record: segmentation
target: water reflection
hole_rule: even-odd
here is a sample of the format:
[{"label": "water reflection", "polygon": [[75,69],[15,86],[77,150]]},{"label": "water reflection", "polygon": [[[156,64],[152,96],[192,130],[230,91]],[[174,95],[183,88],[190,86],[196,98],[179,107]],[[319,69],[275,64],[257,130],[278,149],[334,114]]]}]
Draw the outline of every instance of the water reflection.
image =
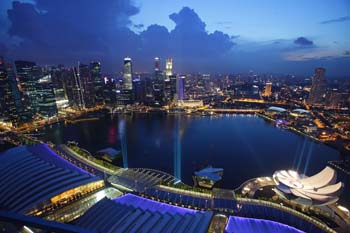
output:
[{"label": "water reflection", "polygon": [[127,140],[126,127],[126,123],[124,118],[122,117],[121,116],[118,120],[118,125],[119,135],[121,143],[122,158],[123,162],[123,166],[124,168],[128,168],[128,163],[127,146]]},{"label": "water reflection", "polygon": [[173,151],[174,161],[173,166],[174,164],[174,176],[180,180],[181,180],[181,131],[180,133],[181,127],[181,115],[179,115],[179,116],[175,118],[174,136]]}]

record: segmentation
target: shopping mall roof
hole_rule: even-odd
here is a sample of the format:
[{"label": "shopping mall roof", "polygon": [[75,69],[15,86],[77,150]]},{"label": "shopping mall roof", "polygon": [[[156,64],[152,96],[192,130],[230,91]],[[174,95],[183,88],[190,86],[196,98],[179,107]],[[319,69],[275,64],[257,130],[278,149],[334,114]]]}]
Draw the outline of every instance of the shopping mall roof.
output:
[{"label": "shopping mall roof", "polygon": [[21,146],[10,149],[0,154],[0,209],[20,213],[24,213],[36,205],[67,190],[101,179],[92,175],[63,159],[59,156],[45,144],[38,144],[31,146]]},{"label": "shopping mall roof", "polygon": [[187,232],[203,233],[207,231],[213,212],[209,211],[198,211],[180,207],[174,206],[164,203],[157,202],[130,194],[128,194],[113,200],[105,198],[103,199],[93,206],[82,216],[74,222],[77,225],[86,229],[90,229],[99,232]]},{"label": "shopping mall roof", "polygon": [[226,224],[225,232],[228,233],[240,233],[261,232],[269,232],[290,233],[300,233],[304,232],[293,227],[280,223],[268,220],[257,219],[240,217],[234,216],[230,216],[229,219],[227,226]]}]

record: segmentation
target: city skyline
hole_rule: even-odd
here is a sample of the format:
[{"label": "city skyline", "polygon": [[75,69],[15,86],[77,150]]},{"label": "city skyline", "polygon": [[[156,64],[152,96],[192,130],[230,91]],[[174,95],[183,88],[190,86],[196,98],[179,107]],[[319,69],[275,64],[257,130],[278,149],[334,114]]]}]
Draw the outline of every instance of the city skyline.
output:
[{"label": "city skyline", "polygon": [[[85,5],[78,1],[68,3],[35,1],[1,1],[0,24],[4,26],[0,31],[0,53],[8,60],[34,60],[41,66],[61,64],[72,66],[78,61],[85,62],[93,60],[101,61],[103,72],[114,73],[122,70],[121,60],[128,55],[134,60],[134,71],[151,71],[153,57],[160,57],[163,67],[166,58],[172,57],[176,63],[175,70],[179,73],[204,72],[211,73],[238,73],[252,70],[256,72],[285,73],[296,75],[311,76],[314,67],[326,67],[328,77],[345,77],[349,75],[349,30],[349,4],[346,0],[333,2],[321,1],[316,4],[302,2],[281,4],[269,1],[259,10],[253,7],[256,2],[227,1],[223,4],[210,5],[205,2],[201,4],[188,1],[183,2],[175,1],[164,3],[154,0],[146,3],[125,1],[111,1],[103,3],[90,1]],[[162,11],[156,14],[150,14],[158,6],[162,6]],[[64,14],[64,21],[59,17]],[[91,12],[91,7],[97,10]],[[213,14],[219,10],[220,14]]]}]

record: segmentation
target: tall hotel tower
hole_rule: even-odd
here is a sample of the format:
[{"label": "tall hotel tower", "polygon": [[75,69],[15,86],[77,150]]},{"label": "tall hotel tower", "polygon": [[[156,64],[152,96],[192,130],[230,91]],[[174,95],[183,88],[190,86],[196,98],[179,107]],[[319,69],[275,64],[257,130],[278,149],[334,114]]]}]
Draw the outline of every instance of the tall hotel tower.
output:
[{"label": "tall hotel tower", "polygon": [[124,84],[124,89],[127,90],[132,90],[133,86],[132,85],[132,61],[130,57],[125,57],[127,58],[124,58],[123,72]]}]

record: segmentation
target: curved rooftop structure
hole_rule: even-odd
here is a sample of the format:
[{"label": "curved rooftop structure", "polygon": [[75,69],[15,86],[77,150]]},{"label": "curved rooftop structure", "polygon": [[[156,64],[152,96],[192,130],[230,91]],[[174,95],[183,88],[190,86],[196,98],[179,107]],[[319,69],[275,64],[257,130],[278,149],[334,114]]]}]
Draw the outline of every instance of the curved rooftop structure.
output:
[{"label": "curved rooftop structure", "polygon": [[101,179],[92,175],[68,162],[60,157],[45,144],[39,144],[31,146],[22,146],[10,149],[0,155],[0,210],[7,210],[19,213],[25,213],[31,208],[50,199],[71,189],[97,181],[101,181]]},{"label": "curved rooftop structure", "polygon": [[74,223],[81,227],[99,232],[184,232],[188,233],[192,232],[201,233],[207,232],[211,218],[213,214],[212,212],[197,211],[158,202],[130,194],[128,194],[113,200],[107,199],[108,198],[103,199],[92,207]]},{"label": "curved rooftop structure", "polygon": [[295,112],[301,114],[310,114],[310,111],[303,109],[297,108],[299,109],[295,109],[291,112]]},{"label": "curved rooftop structure", "polygon": [[286,109],[284,108],[272,106],[273,107],[269,107],[267,110],[269,111],[276,112],[281,112],[281,113],[286,111]]},{"label": "curved rooftop structure", "polygon": [[303,233],[303,231],[301,231],[293,227],[287,225],[272,221],[268,220],[264,220],[251,218],[247,218],[234,216],[230,216],[229,219],[228,224],[227,224],[225,229],[225,233],[246,233],[265,232],[269,232],[290,233]]},{"label": "curved rooftop structure", "polygon": [[277,188],[284,193],[294,195],[295,197],[305,199],[313,204],[318,205],[323,205],[330,204],[336,202],[341,191],[342,191],[343,183],[341,182],[336,183],[337,177],[336,171],[328,166],[320,172],[313,176],[309,177],[303,176],[292,170],[282,170],[274,172],[273,178],[277,185]]}]

